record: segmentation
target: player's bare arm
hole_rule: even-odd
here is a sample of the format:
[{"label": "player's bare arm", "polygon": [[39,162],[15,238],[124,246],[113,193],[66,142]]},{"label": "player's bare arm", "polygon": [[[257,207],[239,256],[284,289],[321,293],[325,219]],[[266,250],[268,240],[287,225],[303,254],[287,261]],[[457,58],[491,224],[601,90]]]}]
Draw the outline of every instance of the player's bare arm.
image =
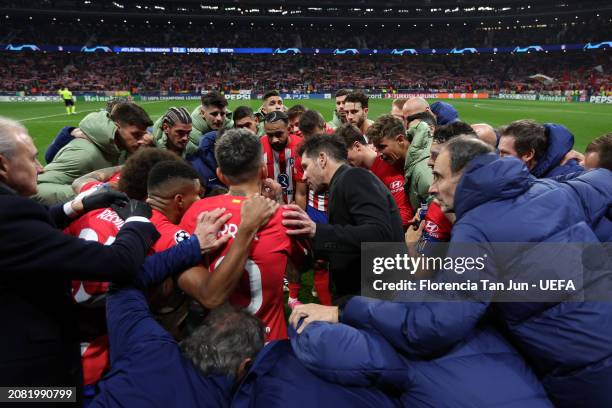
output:
[{"label": "player's bare arm", "polygon": [[77,195],[81,190],[85,184],[92,182],[105,182],[109,180],[113,175],[120,171],[122,166],[115,166],[106,168],[93,171],[82,176],[74,180],[72,184],[72,188]]},{"label": "player's bare arm", "polygon": [[230,296],[243,273],[250,250],[251,244],[260,228],[268,222],[278,207],[278,203],[256,194],[243,202],[241,209],[241,221],[236,235],[227,254],[215,272],[211,274],[208,268],[202,265],[191,268],[180,275],[178,279],[178,286],[206,308],[211,309],[224,304]]}]

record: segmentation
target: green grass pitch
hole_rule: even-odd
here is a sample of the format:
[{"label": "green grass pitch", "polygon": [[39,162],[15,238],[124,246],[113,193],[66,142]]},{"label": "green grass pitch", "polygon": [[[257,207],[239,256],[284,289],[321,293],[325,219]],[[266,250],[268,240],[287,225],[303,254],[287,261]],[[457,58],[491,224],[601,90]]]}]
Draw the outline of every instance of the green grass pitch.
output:
[{"label": "green grass pitch", "polygon": [[[532,101],[489,100],[451,100],[450,102],[458,109],[461,119],[469,123],[488,123],[496,127],[518,119],[533,119],[537,121],[559,123],[567,126],[575,136],[575,150],[583,151],[591,140],[601,135],[612,131],[612,105],[580,103],[563,103]],[[103,108],[104,102],[77,102],[77,115],[69,116],[65,114],[63,103],[56,103],[0,103],[0,116],[5,116],[21,121],[28,129],[41,153],[41,158],[47,146],[60,128],[67,125],[78,126],[79,121],[88,113]],[[198,101],[159,101],[157,102],[143,102],[142,106],[146,109],[154,120],[160,116],[171,106],[184,106],[191,110],[198,105]],[[329,121],[335,104],[332,100],[316,100],[290,100],[285,102],[289,106],[300,103],[311,109],[319,110]],[[391,100],[370,100],[369,117],[373,119],[390,111]],[[230,101],[230,110],[244,103],[257,109],[261,102],[256,100],[250,101]]]},{"label": "green grass pitch", "polygon": [[[612,131],[612,105],[601,105],[582,103],[562,103],[531,101],[491,100],[451,100],[450,102],[458,109],[461,119],[469,123],[488,123],[496,127],[520,119],[533,119],[539,122],[550,122],[564,124],[575,136],[575,149],[582,152],[591,140],[601,135]],[[41,162],[46,148],[61,127],[69,125],[78,126],[79,121],[88,113],[103,108],[105,104],[101,102],[80,102],[76,105],[78,114],[73,116],[66,115],[63,103],[0,103],[0,116],[5,116],[21,121],[27,128],[39,150]],[[141,103],[154,121],[171,106],[186,106],[190,111],[198,105],[198,101],[160,101]],[[333,100],[290,100],[285,103],[290,106],[300,103],[311,109],[317,110],[325,116],[326,120],[330,120],[334,105]],[[391,100],[370,100],[369,117],[373,119],[390,111]],[[303,275],[300,300],[305,303],[315,301],[310,292],[312,287],[312,271]],[[245,104],[257,109],[262,101],[251,101],[230,101],[230,109]]]}]

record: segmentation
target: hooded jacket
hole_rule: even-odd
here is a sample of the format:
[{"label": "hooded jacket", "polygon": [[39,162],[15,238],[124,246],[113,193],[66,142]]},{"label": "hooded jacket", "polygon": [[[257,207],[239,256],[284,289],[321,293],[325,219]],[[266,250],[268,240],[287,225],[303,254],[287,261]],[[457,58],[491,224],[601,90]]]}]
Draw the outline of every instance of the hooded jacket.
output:
[{"label": "hooded jacket", "polygon": [[343,124],[339,116],[338,115],[336,110],[334,110],[333,113],[332,120],[328,122],[327,123],[330,128],[337,129],[343,125]]},{"label": "hooded jacket", "polygon": [[207,191],[219,187],[226,187],[218,178],[216,173],[217,163],[214,153],[215,144],[218,133],[217,131],[210,131],[202,139],[195,155],[191,156],[190,161],[193,167],[200,177],[201,183],[205,187]]},{"label": "hooded jacket", "polygon": [[310,371],[299,361],[288,340],[281,340],[269,343],[260,351],[251,368],[235,393],[231,406],[237,408],[263,408],[284,407],[307,408],[317,407],[356,408],[360,407],[395,408],[401,407],[398,400],[390,396],[373,386],[343,385],[333,382],[325,381],[325,377],[321,377]]},{"label": "hooded jacket", "polygon": [[[309,369],[325,380],[346,386],[377,387],[391,395],[399,393],[402,407],[471,408],[508,407],[543,408],[552,406],[540,382],[517,351],[498,333],[490,327],[478,327],[457,345],[432,358],[407,357],[398,352],[378,333],[369,329],[358,329],[342,324],[330,324],[322,322],[313,322],[299,335],[291,332],[291,343],[297,357]],[[391,322],[396,316],[387,315],[386,319]]]},{"label": "hooded jacket", "polygon": [[119,163],[121,152],[115,142],[116,126],[105,110],[88,114],[78,125],[86,137],[76,137],[57,152],[52,162],[45,166],[44,172],[38,176],[38,192],[33,198],[46,205],[51,205],[64,202],[74,197],[75,193],[72,189],[71,184],[75,179],[92,171],[108,167],[115,166]]},{"label": "hooded jacket", "polygon": [[[452,231],[451,243],[598,243],[592,229],[600,223],[612,202],[612,181],[607,170],[597,170],[574,179],[574,185],[535,179],[521,161],[514,158],[500,158],[493,154],[478,156],[468,164],[457,187],[454,200],[457,219]],[[506,303],[492,303],[492,310],[510,340],[525,356],[542,382],[556,407],[599,407],[608,405],[612,376],[612,303],[578,302]],[[374,327],[397,348],[412,355],[422,356],[434,354],[466,338],[489,308],[489,302],[443,302],[413,303],[369,302],[362,298],[353,298],[347,304],[342,315],[342,322],[359,327]],[[514,262],[524,260],[526,252],[517,250],[493,254],[495,262],[487,264],[487,272],[494,276],[518,276],[522,273],[529,273],[529,268],[522,268]],[[612,293],[610,282],[612,271],[609,265],[601,267],[602,274],[584,275],[584,287],[600,287],[604,293]],[[605,257],[598,253],[593,260],[606,261]],[[391,322],[386,316],[395,316]]]},{"label": "hooded jacket", "polygon": [[451,104],[444,102],[439,101],[432,104],[430,108],[432,112],[436,115],[437,124],[441,126],[444,125],[455,122],[460,120],[458,116],[458,112]]},{"label": "hooded jacket", "polygon": [[428,191],[433,181],[433,177],[432,170],[427,166],[427,162],[430,155],[430,151],[433,138],[432,132],[428,124],[424,121],[420,121],[417,125],[411,127],[408,131],[412,136],[412,141],[406,154],[404,171],[405,173],[405,189],[409,197],[412,208],[417,209],[423,203],[429,201],[429,195]]},{"label": "hooded jacket", "polygon": [[[197,147],[205,134],[211,132],[213,130],[202,116],[201,111],[202,105],[198,105],[191,113],[192,123],[193,128],[189,136],[190,144]],[[225,129],[231,129],[234,125],[233,121],[231,118],[231,111],[228,111],[222,126]]]},{"label": "hooded jacket", "polygon": [[548,145],[545,154],[538,160],[536,166],[530,171],[534,176],[540,178],[552,178],[583,170],[583,167],[579,165],[577,161],[573,159],[562,165],[560,164],[565,156],[574,147],[574,137],[565,126],[557,124],[548,123],[544,125],[548,142]]},{"label": "hooded jacket", "polygon": [[[152,134],[156,147],[164,149],[167,149],[168,136],[164,133],[162,128],[164,116],[161,116],[153,125],[152,130]],[[191,134],[190,138],[182,155],[183,158],[193,154],[197,151],[197,144],[194,144],[191,140]]]}]

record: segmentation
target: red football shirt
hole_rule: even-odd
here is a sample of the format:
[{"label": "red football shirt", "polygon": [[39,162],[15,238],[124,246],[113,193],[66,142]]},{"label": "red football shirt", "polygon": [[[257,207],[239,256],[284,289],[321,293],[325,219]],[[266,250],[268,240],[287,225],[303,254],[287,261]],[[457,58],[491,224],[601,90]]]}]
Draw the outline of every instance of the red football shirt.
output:
[{"label": "red football shirt", "polygon": [[178,225],[172,224],[164,214],[154,208],[152,211],[152,216],[150,220],[160,234],[160,237],[152,247],[152,252],[161,252],[173,246],[190,237],[190,234],[188,233]]},{"label": "red football shirt", "polygon": [[286,147],[281,151],[277,151],[271,148],[268,136],[264,135],[260,140],[263,148],[263,154],[269,177],[275,180],[282,186],[283,192],[283,198],[286,203],[294,202],[296,183],[302,182],[303,172],[301,165],[301,159],[297,152],[303,139],[294,135],[289,135]]},{"label": "red football shirt", "polygon": [[437,202],[433,201],[429,205],[424,219],[425,223],[423,227],[423,235],[427,237],[429,241],[437,242],[435,241],[445,242],[450,240],[452,227],[452,223],[448,220]]},{"label": "red football shirt", "polygon": [[80,191],[81,192],[87,191],[87,190],[98,187],[107,183],[118,183],[119,180],[121,175],[120,171],[112,175],[110,179],[106,182],[94,181],[89,182],[84,185],[83,186]]},{"label": "red football shirt", "polygon": [[[284,308],[283,280],[288,260],[292,260],[298,266],[305,252],[297,243],[286,234],[286,228],[281,224],[283,211],[279,209],[267,224],[259,230],[252,244],[243,275],[229,300],[231,304],[245,309],[262,320],[268,334],[267,341],[287,338],[287,331]],[[241,220],[240,211],[244,197],[225,195],[221,195],[200,200],[192,205],[183,218],[181,226],[190,233],[194,231],[198,214],[218,208],[225,208],[232,214],[232,218],[226,223],[219,235],[228,235],[235,237]],[[213,273],[229,250],[229,244],[209,258],[209,270]]]},{"label": "red football shirt", "polygon": [[[64,231],[68,234],[92,241],[96,241],[105,245],[109,245],[113,243],[119,230],[123,226],[124,222],[111,208],[92,211],[82,216],[70,224]],[[84,381],[85,385],[97,383],[109,368],[108,343],[107,336],[101,336],[89,342],[81,342],[81,351]],[[172,224],[161,212],[154,210],[151,221],[156,227],[161,236],[152,248],[151,253],[162,251],[171,247],[184,239],[189,238],[189,234],[176,225]],[[97,297],[103,296],[108,290],[109,282],[72,281],[72,294],[74,302],[81,303],[93,300]],[[96,184],[89,184],[88,189],[96,188]]]},{"label": "red football shirt", "polygon": [[414,212],[409,201],[408,195],[405,193],[404,186],[404,174],[402,169],[393,166],[381,159],[378,155],[370,169],[383,183],[390,191],[395,201],[401,216],[403,226],[406,227],[408,223],[413,217]]}]

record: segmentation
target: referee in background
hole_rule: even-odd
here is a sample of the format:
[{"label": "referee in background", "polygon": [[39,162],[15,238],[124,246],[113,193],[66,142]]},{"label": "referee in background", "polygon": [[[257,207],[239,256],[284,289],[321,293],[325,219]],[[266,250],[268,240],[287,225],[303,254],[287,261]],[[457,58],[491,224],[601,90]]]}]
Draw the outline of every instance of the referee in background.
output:
[{"label": "referee in background", "polygon": [[68,88],[68,87],[62,85],[61,87],[60,85],[60,89],[58,92],[59,95],[62,99],[64,101],[67,114],[69,115],[71,114],[76,115],[76,109],[75,104],[72,93]]}]

